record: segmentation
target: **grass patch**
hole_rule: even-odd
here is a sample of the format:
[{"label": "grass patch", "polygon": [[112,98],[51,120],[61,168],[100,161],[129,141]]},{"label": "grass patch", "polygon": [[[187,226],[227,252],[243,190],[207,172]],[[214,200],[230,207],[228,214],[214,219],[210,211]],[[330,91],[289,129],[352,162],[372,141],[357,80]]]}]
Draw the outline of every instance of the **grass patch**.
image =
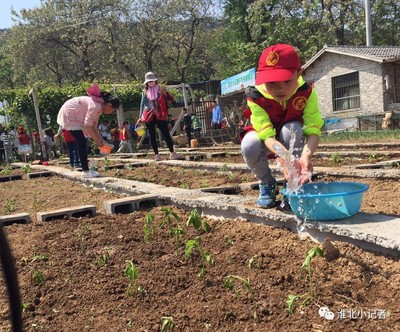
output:
[{"label": "grass patch", "polygon": [[388,130],[366,131],[358,131],[354,132],[346,131],[335,133],[328,135],[325,133],[321,135],[320,140],[321,143],[334,143],[336,142],[341,143],[346,142],[344,143],[359,142],[387,142],[387,140],[400,140],[400,129],[395,130]]}]

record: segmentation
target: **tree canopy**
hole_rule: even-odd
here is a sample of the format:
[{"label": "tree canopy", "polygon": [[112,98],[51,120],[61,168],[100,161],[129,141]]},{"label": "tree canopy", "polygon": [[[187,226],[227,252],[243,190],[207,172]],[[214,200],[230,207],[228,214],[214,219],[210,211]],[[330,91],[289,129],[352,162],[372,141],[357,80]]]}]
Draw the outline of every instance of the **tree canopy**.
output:
[{"label": "tree canopy", "polygon": [[[298,48],[304,63],[325,45],[364,45],[366,40],[365,25],[365,4],[363,0],[188,0],[42,0],[41,5],[35,8],[11,12],[16,22],[13,28],[0,31],[0,101],[18,95],[19,91],[27,91],[32,87],[39,87],[39,94],[47,88],[56,90],[82,86],[95,81],[106,86],[114,84],[140,84],[146,71],[154,71],[162,82],[184,82],[189,83],[225,78],[254,66],[263,48],[274,43],[289,43]],[[373,45],[398,46],[400,42],[400,0],[371,0]],[[62,99],[68,95],[54,93],[56,97]],[[31,102],[29,107],[32,112],[33,106]],[[56,107],[52,101],[51,108]]]}]

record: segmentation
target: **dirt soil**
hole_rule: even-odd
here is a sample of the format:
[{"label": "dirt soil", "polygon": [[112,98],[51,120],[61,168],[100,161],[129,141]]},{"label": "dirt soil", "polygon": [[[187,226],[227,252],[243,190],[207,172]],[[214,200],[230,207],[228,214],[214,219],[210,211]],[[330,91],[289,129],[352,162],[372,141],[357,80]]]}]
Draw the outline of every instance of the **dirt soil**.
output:
[{"label": "dirt soil", "polygon": [[[100,172],[104,176],[108,176],[146,182],[157,183],[165,186],[192,189],[223,186],[236,186],[242,183],[257,181],[251,173],[243,171],[234,172],[221,169],[217,171],[209,170],[200,170],[163,165],[154,162],[148,166],[129,169],[114,169]],[[314,181],[338,181],[361,182],[366,184],[370,187],[364,195],[361,211],[371,213],[379,213],[400,215],[400,183],[400,181],[371,178],[358,178],[346,177],[322,176]],[[254,202],[258,194],[258,190],[245,190],[240,194],[248,196],[254,196]]]},{"label": "dirt soil", "polygon": [[[158,207],[128,215],[104,215],[103,201],[121,196],[115,194],[90,188],[55,177],[0,183],[0,214],[27,212],[34,218],[32,224],[7,226],[5,230],[15,259],[24,311],[23,318],[25,331],[261,331],[400,331],[400,264],[399,259],[362,250],[349,244],[337,242],[325,246],[325,256],[311,259],[311,280],[307,268],[301,268],[309,250],[316,246],[311,240],[302,240],[290,231],[238,220],[211,220],[200,218],[211,226],[211,231],[197,230],[192,225],[188,226],[189,212],[173,207]],[[181,187],[196,188],[204,184],[215,186],[236,176],[232,183],[247,181],[250,174],[231,175],[208,172],[164,169],[165,165],[143,167],[145,176],[136,170],[131,172],[149,181],[167,184]],[[341,178],[340,181],[353,180],[369,184],[370,188],[364,196],[362,211],[400,215],[400,186],[399,181]],[[35,221],[35,212],[55,209],[82,204],[95,204],[99,215],[92,218],[85,217],[46,222]],[[9,312],[4,279],[0,277],[0,331],[10,331]],[[132,263],[139,273],[138,278],[131,281],[125,274],[127,263]],[[335,317],[332,321],[322,317],[317,313],[321,307],[328,307]],[[190,245],[196,245],[192,253],[185,258],[185,249]],[[292,314],[288,312],[287,300],[292,296],[293,301]],[[122,174],[127,170],[109,170]],[[198,276],[203,269],[204,277]],[[176,178],[185,178],[183,183]],[[332,177],[323,180],[338,180]]]}]

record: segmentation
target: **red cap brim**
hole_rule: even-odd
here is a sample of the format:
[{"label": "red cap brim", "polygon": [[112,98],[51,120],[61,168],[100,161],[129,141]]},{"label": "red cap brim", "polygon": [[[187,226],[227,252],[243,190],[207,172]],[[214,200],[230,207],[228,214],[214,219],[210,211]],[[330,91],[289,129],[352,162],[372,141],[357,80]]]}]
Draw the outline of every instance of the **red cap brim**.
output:
[{"label": "red cap brim", "polygon": [[264,83],[275,82],[287,81],[291,79],[293,76],[296,70],[296,68],[290,69],[274,68],[269,69],[271,70],[258,71],[256,74],[256,78],[255,82],[257,86]]}]

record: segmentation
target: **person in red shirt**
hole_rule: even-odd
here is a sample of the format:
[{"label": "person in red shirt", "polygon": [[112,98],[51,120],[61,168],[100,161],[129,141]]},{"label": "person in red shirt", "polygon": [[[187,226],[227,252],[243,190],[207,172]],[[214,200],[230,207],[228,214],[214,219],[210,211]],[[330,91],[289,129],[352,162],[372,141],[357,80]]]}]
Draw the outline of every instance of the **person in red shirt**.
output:
[{"label": "person in red shirt", "polygon": [[30,138],[28,134],[26,132],[23,126],[19,126],[18,131],[18,138],[20,145],[29,145],[30,143]]},{"label": "person in red shirt", "polygon": [[129,123],[130,122],[127,121],[123,122],[123,127],[121,127],[119,131],[120,147],[117,152],[119,153],[123,153],[126,152],[131,153],[133,152],[130,140],[129,129]]},{"label": "person in red shirt", "polygon": [[[172,139],[170,133],[168,129],[167,119],[169,107],[170,102],[172,104],[175,102],[173,96],[166,91],[165,87],[160,86],[160,95],[157,101],[157,109],[150,122],[146,122],[146,126],[148,130],[148,134],[150,138],[150,143],[155,155],[155,161],[160,161],[161,159],[159,154],[157,141],[156,134],[156,126],[157,126],[163,137],[166,142],[168,148],[170,152],[170,159],[174,159],[176,160],[181,159],[181,156],[175,152]],[[137,127],[143,124],[144,120],[142,117],[145,109],[150,109],[150,107],[145,93],[143,93],[142,96],[139,119],[138,118]]]},{"label": "person in red shirt", "polygon": [[62,133],[63,138],[67,146],[70,163],[71,167],[75,169],[80,167],[80,163],[79,156],[77,148],[77,145],[73,135],[71,134],[69,130],[64,129],[60,127],[57,133],[54,137],[55,138],[59,137],[60,133]]}]

